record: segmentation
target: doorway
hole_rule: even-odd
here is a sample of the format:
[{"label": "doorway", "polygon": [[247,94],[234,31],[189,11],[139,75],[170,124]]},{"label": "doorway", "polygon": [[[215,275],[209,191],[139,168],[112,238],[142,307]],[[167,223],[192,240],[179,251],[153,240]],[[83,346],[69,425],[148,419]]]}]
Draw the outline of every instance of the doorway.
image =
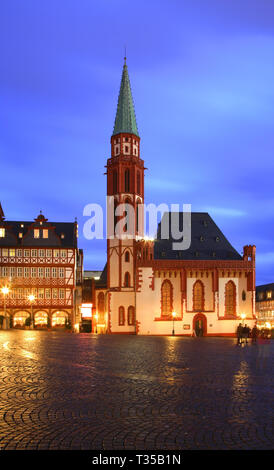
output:
[{"label": "doorway", "polygon": [[196,314],[193,320],[193,330],[194,330],[197,337],[201,337],[206,336],[207,332],[207,320],[204,314]]}]

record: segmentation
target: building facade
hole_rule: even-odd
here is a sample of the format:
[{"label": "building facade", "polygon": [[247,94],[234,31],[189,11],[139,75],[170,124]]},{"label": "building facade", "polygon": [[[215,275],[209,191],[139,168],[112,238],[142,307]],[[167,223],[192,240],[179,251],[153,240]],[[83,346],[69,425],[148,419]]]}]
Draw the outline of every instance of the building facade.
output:
[{"label": "building facade", "polygon": [[274,282],[269,284],[261,285],[256,287],[256,306],[257,322],[259,326],[270,328],[274,328]]},{"label": "building facade", "polygon": [[0,219],[0,319],[6,316],[8,325],[13,327],[34,326],[38,328],[57,327],[69,327],[75,324],[79,315],[78,305],[81,301],[81,289],[83,266],[83,252],[77,248],[78,227],[77,223],[50,223],[41,212],[33,222],[6,221],[1,207]]},{"label": "building facade", "polygon": [[[243,257],[232,247],[208,213],[191,213],[191,244],[187,250],[172,250],[174,240],[171,236],[163,241],[160,236],[162,222],[171,215],[165,213],[154,241],[145,237],[143,228],[144,180],[145,165],[140,153],[140,142],[126,61],[123,70],[113,133],[111,137],[111,155],[107,162],[107,195],[112,204],[108,217],[108,232],[107,249],[107,262],[99,281],[95,281],[95,309],[99,324],[104,324],[107,332],[116,334],[171,335],[212,335],[233,336],[240,321],[252,327],[256,319],[255,306],[255,246],[248,245],[243,248]],[[184,214],[180,213],[177,218],[182,219]]]}]

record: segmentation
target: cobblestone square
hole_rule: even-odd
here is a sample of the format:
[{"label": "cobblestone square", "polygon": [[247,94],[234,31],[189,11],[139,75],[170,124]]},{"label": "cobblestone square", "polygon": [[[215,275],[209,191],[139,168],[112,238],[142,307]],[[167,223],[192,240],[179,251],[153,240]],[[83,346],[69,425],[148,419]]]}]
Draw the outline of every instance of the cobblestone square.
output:
[{"label": "cobblestone square", "polygon": [[83,449],[118,450],[125,449],[148,450],[229,449],[272,449],[274,444],[273,433],[273,343],[266,364],[257,366],[257,345],[236,346],[236,340],[231,338],[201,338],[159,337],[76,334],[53,332],[13,331],[0,331],[1,366],[0,421],[0,449]]}]

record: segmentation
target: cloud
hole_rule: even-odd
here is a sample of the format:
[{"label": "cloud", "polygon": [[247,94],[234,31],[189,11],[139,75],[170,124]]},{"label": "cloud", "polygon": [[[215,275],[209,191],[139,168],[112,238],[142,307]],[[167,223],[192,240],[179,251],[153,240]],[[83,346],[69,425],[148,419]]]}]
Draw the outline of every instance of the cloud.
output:
[{"label": "cloud", "polygon": [[179,183],[171,180],[159,179],[158,179],[150,177],[146,180],[146,188],[152,189],[163,190],[167,190],[177,192],[185,192],[189,189],[185,183]]},{"label": "cloud", "polygon": [[273,265],[274,263],[274,252],[268,252],[266,253],[257,253],[256,258],[257,263],[262,264],[269,264]]}]

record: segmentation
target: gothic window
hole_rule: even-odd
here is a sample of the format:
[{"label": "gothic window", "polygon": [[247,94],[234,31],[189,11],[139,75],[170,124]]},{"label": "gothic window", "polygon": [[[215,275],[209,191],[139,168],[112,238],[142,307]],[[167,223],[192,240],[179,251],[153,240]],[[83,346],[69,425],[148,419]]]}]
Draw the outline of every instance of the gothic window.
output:
[{"label": "gothic window", "polygon": [[128,309],[128,325],[134,325],[135,323],[135,310],[133,306],[129,306]]},{"label": "gothic window", "polygon": [[126,169],[124,174],[125,180],[125,192],[129,192],[130,190],[130,173],[129,169]]},{"label": "gothic window", "polygon": [[124,216],[126,216],[125,220],[126,220],[125,226],[124,227],[124,231],[127,232],[129,230],[131,230],[130,221],[129,216],[130,218],[131,212],[130,213],[131,207],[128,207],[131,205],[131,201],[128,199],[126,199],[125,202],[125,211]]},{"label": "gothic window", "polygon": [[130,275],[127,271],[125,274],[124,281],[124,287],[130,287]]},{"label": "gothic window", "polygon": [[130,258],[130,256],[129,251],[126,251],[125,256],[125,262],[129,262]]},{"label": "gothic window", "polygon": [[125,324],[125,310],[123,306],[120,306],[119,309],[119,326],[121,326]]},{"label": "gothic window", "polygon": [[202,282],[200,281],[196,281],[193,287],[193,310],[196,311],[200,311],[204,310],[204,287]]},{"label": "gothic window", "polygon": [[165,280],[162,284],[161,289],[161,315],[165,317],[171,315],[172,311],[172,304],[173,300],[172,295],[173,295],[171,282],[169,280]]},{"label": "gothic window", "polygon": [[114,218],[114,234],[115,236],[116,225],[118,221],[118,216],[116,214],[116,210],[118,206],[118,203],[115,199],[114,204],[114,210],[113,214]]},{"label": "gothic window", "polygon": [[225,287],[225,315],[228,316],[235,316],[236,314],[236,288],[235,284],[231,281],[228,281]]}]

